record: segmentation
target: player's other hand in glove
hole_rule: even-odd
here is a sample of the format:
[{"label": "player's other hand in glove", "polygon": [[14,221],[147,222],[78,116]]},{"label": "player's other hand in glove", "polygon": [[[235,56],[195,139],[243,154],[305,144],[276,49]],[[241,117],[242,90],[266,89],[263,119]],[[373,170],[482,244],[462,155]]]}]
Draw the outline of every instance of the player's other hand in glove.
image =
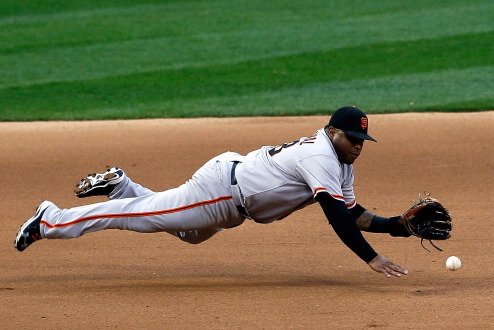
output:
[{"label": "player's other hand in glove", "polygon": [[382,273],[389,278],[393,275],[393,276],[400,277],[408,274],[408,270],[394,263],[390,260],[380,255],[378,255],[367,264],[375,271]]}]

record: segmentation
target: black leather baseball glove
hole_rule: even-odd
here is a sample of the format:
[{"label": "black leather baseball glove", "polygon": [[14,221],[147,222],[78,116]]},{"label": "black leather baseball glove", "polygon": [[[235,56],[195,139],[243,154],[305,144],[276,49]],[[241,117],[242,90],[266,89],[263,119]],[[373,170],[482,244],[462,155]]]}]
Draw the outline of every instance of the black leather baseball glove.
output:
[{"label": "black leather baseball glove", "polygon": [[441,251],[443,251],[430,240],[448,240],[451,236],[450,232],[452,229],[452,219],[447,209],[437,200],[428,196],[424,199],[421,199],[401,216],[405,227],[410,234],[421,238],[421,244],[424,249],[429,250],[423,246],[423,240],[429,240],[432,246]]}]

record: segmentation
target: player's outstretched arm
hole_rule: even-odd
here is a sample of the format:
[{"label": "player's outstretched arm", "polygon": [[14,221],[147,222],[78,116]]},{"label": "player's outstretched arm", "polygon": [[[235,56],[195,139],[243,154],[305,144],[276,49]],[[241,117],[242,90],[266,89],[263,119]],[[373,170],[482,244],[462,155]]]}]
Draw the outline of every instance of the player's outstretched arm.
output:
[{"label": "player's outstretched arm", "polygon": [[343,242],[346,245],[374,270],[382,273],[389,278],[391,275],[398,276],[408,273],[404,268],[377,254],[362,235],[353,217],[348,210],[344,202],[336,200],[327,193],[319,193],[315,198],[320,204],[325,214],[336,233]]}]

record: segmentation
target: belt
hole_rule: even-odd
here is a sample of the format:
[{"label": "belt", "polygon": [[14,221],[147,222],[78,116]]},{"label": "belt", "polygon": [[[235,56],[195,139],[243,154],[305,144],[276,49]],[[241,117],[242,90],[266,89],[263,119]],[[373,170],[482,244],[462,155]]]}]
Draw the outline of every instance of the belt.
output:
[{"label": "belt", "polygon": [[[232,190],[238,193],[239,196],[242,200],[243,196],[238,185],[238,181],[237,181],[235,172],[236,168],[236,166],[241,162],[237,161],[233,161],[233,163],[231,171],[231,180]],[[240,214],[241,215],[247,218],[251,218],[248,212],[245,207],[244,207],[240,201],[236,201],[236,198],[234,198],[235,203],[237,209]]]}]

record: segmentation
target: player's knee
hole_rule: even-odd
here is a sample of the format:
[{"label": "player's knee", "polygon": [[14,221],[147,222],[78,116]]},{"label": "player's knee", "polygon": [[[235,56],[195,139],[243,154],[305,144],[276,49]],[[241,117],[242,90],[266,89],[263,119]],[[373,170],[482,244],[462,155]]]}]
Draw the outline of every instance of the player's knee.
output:
[{"label": "player's knee", "polygon": [[195,245],[199,244],[207,240],[217,233],[220,230],[216,229],[206,229],[204,230],[200,230],[181,232],[177,232],[176,235],[179,239],[187,243]]},{"label": "player's knee", "polygon": [[196,236],[198,235],[191,235],[187,232],[181,232],[177,234],[178,238],[184,242],[194,245],[200,244],[201,243],[205,240],[200,238]]}]

